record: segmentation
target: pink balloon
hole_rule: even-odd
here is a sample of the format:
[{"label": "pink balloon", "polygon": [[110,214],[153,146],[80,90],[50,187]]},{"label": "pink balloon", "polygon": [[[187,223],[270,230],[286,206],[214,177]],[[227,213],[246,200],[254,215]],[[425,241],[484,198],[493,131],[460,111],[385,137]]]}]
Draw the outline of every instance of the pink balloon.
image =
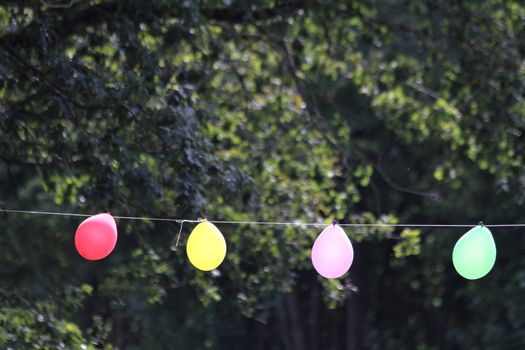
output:
[{"label": "pink balloon", "polygon": [[312,250],[311,257],[313,265],[319,274],[326,278],[339,278],[348,271],[353,262],[354,254],[352,244],[342,228],[336,223],[325,228],[320,234],[315,241]]},{"label": "pink balloon", "polygon": [[78,252],[82,257],[88,260],[98,260],[106,257],[114,250],[117,240],[117,227],[114,219],[110,214],[102,213],[90,217],[81,223],[78,228],[75,235],[75,245]]}]

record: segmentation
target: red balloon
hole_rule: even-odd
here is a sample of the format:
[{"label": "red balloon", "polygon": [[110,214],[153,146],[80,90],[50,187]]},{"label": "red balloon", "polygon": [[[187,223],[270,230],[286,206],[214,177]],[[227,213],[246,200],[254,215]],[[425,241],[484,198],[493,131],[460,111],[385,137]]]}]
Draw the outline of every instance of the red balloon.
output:
[{"label": "red balloon", "polygon": [[82,257],[88,260],[98,260],[106,257],[114,250],[117,240],[117,227],[114,219],[110,214],[102,213],[90,217],[81,223],[78,228],[75,235],[75,245],[78,252]]}]

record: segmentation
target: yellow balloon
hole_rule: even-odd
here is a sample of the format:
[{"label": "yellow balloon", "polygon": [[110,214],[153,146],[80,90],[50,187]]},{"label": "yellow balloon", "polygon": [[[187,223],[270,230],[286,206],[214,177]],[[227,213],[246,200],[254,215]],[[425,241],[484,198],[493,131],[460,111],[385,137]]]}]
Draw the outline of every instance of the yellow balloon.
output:
[{"label": "yellow balloon", "polygon": [[218,267],[224,259],[226,254],[226,242],[223,236],[216,226],[205,220],[195,227],[188,238],[186,249],[187,255],[192,265],[193,265],[198,269],[204,271],[209,271]]}]

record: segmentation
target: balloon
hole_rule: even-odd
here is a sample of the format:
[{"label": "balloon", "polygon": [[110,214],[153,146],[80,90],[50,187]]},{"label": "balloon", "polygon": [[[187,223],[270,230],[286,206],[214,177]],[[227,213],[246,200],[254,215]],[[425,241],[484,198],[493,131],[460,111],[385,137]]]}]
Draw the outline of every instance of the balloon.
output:
[{"label": "balloon", "polygon": [[334,222],[334,224],[327,227],[321,232],[315,241],[312,249],[311,258],[314,267],[319,274],[326,278],[339,278],[348,271],[353,262],[354,254],[352,244],[342,228]]},{"label": "balloon", "polygon": [[77,229],[75,236],[75,245],[78,252],[82,257],[88,260],[98,260],[106,257],[114,250],[117,240],[117,228],[114,218],[109,214],[104,213],[92,216],[82,222]]},{"label": "balloon", "polygon": [[496,257],[496,246],[492,235],[490,231],[487,227],[481,225],[473,228],[463,235],[455,244],[452,255],[453,264],[457,272],[466,279],[473,280],[481,278],[490,272],[495,263]]},{"label": "balloon", "polygon": [[205,220],[204,220],[196,226],[191,233],[188,239],[186,249],[187,255],[192,265],[193,265],[198,269],[204,271],[209,271],[217,268],[221,264],[225,257],[227,248],[225,239],[216,226]]}]

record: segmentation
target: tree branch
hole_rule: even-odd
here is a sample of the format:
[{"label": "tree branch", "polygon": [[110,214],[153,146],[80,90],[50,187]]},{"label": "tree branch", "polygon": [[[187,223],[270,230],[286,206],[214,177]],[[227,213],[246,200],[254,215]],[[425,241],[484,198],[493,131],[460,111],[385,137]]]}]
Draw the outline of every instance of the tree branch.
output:
[{"label": "tree branch", "polygon": [[236,7],[209,9],[201,9],[200,14],[207,19],[216,21],[234,23],[243,23],[255,21],[262,21],[274,18],[280,16],[287,16],[300,9],[303,8],[306,2],[294,0],[295,1],[284,2],[276,4],[275,7],[259,9],[253,11],[248,8]]},{"label": "tree branch", "polygon": [[[107,2],[102,2],[102,3],[88,7],[82,10],[76,12],[70,11],[65,12],[63,11],[59,13],[65,16],[63,20],[55,22],[48,27],[48,32],[63,33],[67,33],[67,35],[63,35],[62,38],[66,38],[88,25],[95,25],[103,22],[109,18],[103,14],[113,14],[118,10],[119,6],[117,3]],[[34,46],[34,40],[33,36],[35,32],[39,33],[41,24],[33,22],[19,31],[6,34],[0,37],[0,39],[3,43],[13,47],[20,45],[24,45],[29,42],[33,42],[30,46]]]},{"label": "tree branch", "polygon": [[50,3],[44,0],[40,0],[41,3],[46,6],[50,8],[69,8],[73,6],[73,5],[82,1],[84,0],[70,0],[69,2],[65,3]]},{"label": "tree branch", "polygon": [[84,108],[86,107],[79,103],[68,97],[64,91],[60,87],[50,80],[37,68],[32,65],[23,58],[14,50],[8,45],[1,41],[0,42],[0,47],[4,48],[5,51],[25,68],[31,72],[45,85],[56,95],[64,101],[67,108],[70,114],[74,117],[74,114],[68,103],[70,103],[77,107]]}]

